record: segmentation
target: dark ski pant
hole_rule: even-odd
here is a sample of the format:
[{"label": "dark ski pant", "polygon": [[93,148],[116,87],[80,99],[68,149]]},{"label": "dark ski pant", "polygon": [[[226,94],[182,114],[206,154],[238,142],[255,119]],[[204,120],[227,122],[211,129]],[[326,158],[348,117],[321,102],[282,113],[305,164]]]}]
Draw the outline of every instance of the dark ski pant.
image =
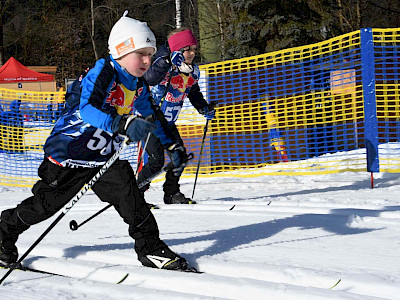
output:
[{"label": "dark ski pant", "polygon": [[[165,161],[164,147],[161,143],[159,139],[153,134],[151,134],[145,149],[148,155],[148,161],[143,167],[141,171],[138,176],[138,183],[146,182],[148,178],[152,177],[156,173],[160,172],[164,165]],[[163,190],[165,195],[168,196],[173,195],[180,191],[180,187],[179,182],[180,176],[175,176],[171,170],[166,173],[166,179],[163,185]],[[175,125],[170,125],[170,130],[175,140],[179,141],[182,146],[183,142],[181,138],[178,130]]]},{"label": "dark ski pant", "polygon": [[[54,215],[62,208],[77,194],[84,184],[94,177],[100,168],[67,168],[59,166],[45,159],[39,167],[38,172],[40,179],[32,188],[33,195],[23,201],[14,208],[3,211],[0,217],[0,237],[5,247],[15,244],[20,234],[31,226],[47,219]],[[157,224],[136,184],[135,175],[129,163],[123,160],[118,160],[97,180],[92,189],[100,200],[112,204],[123,219],[129,226],[129,235],[135,239],[135,249],[139,258],[154,251],[164,244],[160,241]]]}]

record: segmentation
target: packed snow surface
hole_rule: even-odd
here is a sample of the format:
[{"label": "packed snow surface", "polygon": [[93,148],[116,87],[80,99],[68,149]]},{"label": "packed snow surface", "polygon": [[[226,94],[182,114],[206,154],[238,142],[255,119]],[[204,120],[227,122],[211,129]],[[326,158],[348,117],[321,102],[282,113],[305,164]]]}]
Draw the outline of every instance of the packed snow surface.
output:
[{"label": "packed snow surface", "polygon": [[[146,201],[160,205],[161,209],[152,211],[157,220],[162,238],[172,249],[186,258],[190,264],[205,273],[199,274],[152,269],[140,266],[133,248],[134,242],[127,234],[127,226],[112,208],[85,224],[76,231],[70,231],[69,222],[75,220],[80,223],[105,206],[90,190],[31,253],[23,262],[31,267],[66,275],[62,277],[14,270],[0,287],[0,298],[9,300],[100,299],[252,299],[400,299],[400,174],[375,173],[374,188],[371,189],[370,174],[349,172],[329,175],[305,176],[207,177],[198,178],[194,199],[198,205],[163,205],[162,182],[154,183],[146,195]],[[30,189],[0,187],[0,211],[12,207],[31,195]],[[59,214],[50,219],[34,226],[20,236],[17,245],[21,256]],[[191,197],[194,178],[181,179],[181,190],[186,196]],[[115,284],[128,272],[129,277],[121,284]],[[341,283],[330,289],[340,279]],[[0,277],[7,272],[3,268]]]}]

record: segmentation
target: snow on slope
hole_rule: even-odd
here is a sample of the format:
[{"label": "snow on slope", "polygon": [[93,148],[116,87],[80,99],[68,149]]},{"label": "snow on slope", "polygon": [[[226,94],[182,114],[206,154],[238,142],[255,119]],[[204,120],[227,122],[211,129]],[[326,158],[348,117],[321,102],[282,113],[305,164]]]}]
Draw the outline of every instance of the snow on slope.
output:
[{"label": "snow on slope", "polygon": [[[199,205],[162,205],[162,183],[155,183],[146,194],[147,201],[161,205],[161,210],[152,210],[159,224],[161,236],[172,249],[187,258],[190,263],[204,273],[197,274],[150,269],[140,266],[133,248],[133,241],[127,234],[127,227],[114,210],[110,209],[75,231],[69,230],[69,223],[73,218],[79,223],[106,205],[100,202],[92,192],[88,193],[48,235],[24,262],[33,267],[60,273],[69,277],[62,277],[16,271],[11,274],[0,288],[1,299],[15,300],[26,299],[239,299],[400,299],[400,174],[375,174],[375,189],[370,188],[369,173],[348,173],[314,176],[262,176],[251,178],[199,177],[195,197]],[[11,207],[30,195],[29,189],[1,188],[0,210]],[[21,236],[17,244],[21,255],[51,223],[53,218],[31,228]],[[193,188],[193,179],[183,179],[181,189],[189,197]],[[114,284],[127,272],[129,277],[120,285]],[[328,289],[339,279],[343,280],[333,289]],[[6,270],[0,270],[1,276]]]}]

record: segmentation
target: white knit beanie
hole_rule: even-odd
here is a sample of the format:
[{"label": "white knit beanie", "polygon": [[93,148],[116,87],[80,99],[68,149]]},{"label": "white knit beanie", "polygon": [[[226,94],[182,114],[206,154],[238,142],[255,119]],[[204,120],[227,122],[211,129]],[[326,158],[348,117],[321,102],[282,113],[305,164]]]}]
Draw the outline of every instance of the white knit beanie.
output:
[{"label": "white knit beanie", "polygon": [[111,30],[108,42],[109,52],[115,60],[129,53],[139,49],[149,47],[153,47],[157,51],[156,45],[156,41],[155,37],[153,33],[148,26],[146,22],[142,22],[126,16],[129,11],[125,11],[122,17],[116,22]]}]

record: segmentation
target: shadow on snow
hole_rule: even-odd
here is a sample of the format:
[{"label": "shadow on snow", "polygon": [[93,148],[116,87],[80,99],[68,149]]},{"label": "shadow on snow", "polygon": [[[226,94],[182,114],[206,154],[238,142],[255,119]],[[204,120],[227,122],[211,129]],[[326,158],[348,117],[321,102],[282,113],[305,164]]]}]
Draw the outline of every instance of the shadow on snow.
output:
[{"label": "shadow on snow", "polygon": [[[200,257],[207,255],[214,255],[226,252],[238,247],[244,247],[253,242],[271,237],[288,228],[298,228],[303,230],[320,228],[330,234],[311,237],[302,238],[264,244],[265,245],[270,245],[278,243],[284,243],[321,238],[334,235],[350,235],[361,234],[383,229],[381,228],[370,229],[349,227],[349,217],[353,215],[364,217],[379,217],[380,213],[387,211],[400,211],[400,206],[388,206],[381,210],[355,209],[337,209],[331,210],[330,214],[304,214],[258,223],[220,230],[199,236],[194,236],[186,238],[170,239],[165,240],[168,245],[171,246],[188,243],[211,241],[212,245],[201,251],[192,254],[186,255],[182,253],[183,256],[187,257],[192,261]],[[73,258],[83,253],[94,251],[101,251],[133,249],[133,243],[86,246],[76,246],[64,249],[64,256]]]}]

